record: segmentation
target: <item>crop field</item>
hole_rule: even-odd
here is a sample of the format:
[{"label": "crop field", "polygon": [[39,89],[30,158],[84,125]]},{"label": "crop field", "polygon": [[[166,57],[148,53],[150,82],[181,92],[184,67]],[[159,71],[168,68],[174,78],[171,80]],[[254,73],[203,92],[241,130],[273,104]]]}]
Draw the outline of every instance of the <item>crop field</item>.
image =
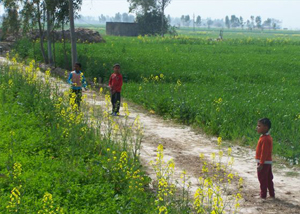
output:
[{"label": "crop field", "polygon": [[[38,78],[34,63],[30,66],[25,69],[18,66],[0,66],[0,74],[1,101],[0,110],[0,201],[0,213],[139,213],[143,212],[152,213],[155,208],[153,195],[146,189],[150,180],[141,169],[140,165],[129,150],[122,148],[110,137],[100,137],[99,131],[89,127],[83,113],[79,113],[65,101],[70,99],[68,90],[65,96],[50,88],[49,80],[50,71],[46,72],[45,83]],[[136,188],[132,188],[134,183]]]},{"label": "crop field", "polygon": [[10,64],[0,66],[0,97],[1,101],[0,110],[0,149],[0,213],[123,213],[181,213],[221,213],[225,210],[235,214],[239,210],[243,180],[237,173],[233,174],[232,167],[234,160],[230,147],[227,152],[227,162],[222,162],[223,152],[221,148],[222,139],[218,138],[218,153],[212,153],[212,163],[207,163],[203,154],[200,154],[200,166],[201,175],[193,199],[191,195],[190,184],[185,170],[175,181],[175,165],[173,160],[165,161],[162,144],[158,146],[155,161],[151,161],[150,165],[154,171],[156,178],[152,179],[147,176],[139,160],[139,150],[143,132],[138,117],[130,119],[127,104],[123,103],[125,111],[124,120],[119,120],[109,115],[110,107],[110,96],[105,94],[105,107],[100,108],[90,103],[96,101],[97,93],[101,95],[103,90],[93,90],[90,99],[85,94],[79,110],[75,100],[75,94],[71,94],[63,85],[68,85],[52,77],[49,69],[42,76],[33,60],[29,66],[22,65],[13,58]]},{"label": "crop field", "polygon": [[[243,145],[255,146],[258,138],[255,128],[258,119],[264,117],[270,118],[273,124],[271,133],[274,140],[274,152],[286,158],[292,163],[297,164],[300,156],[299,134],[300,116],[299,104],[300,94],[300,62],[299,57],[300,33],[293,31],[274,31],[252,32],[244,31],[224,30],[224,41],[215,41],[210,39],[217,38],[219,30],[201,30],[195,32],[187,29],[180,29],[181,35],[176,37],[121,37],[105,36],[106,43],[98,44],[78,44],[79,61],[83,64],[85,75],[91,79],[96,77],[106,81],[112,71],[112,65],[116,62],[120,63],[123,76],[126,81],[123,90],[123,97],[142,105],[150,111],[168,118],[172,118],[182,123],[189,124],[199,127],[207,133],[231,140]],[[17,47],[19,56],[42,60],[38,50],[39,45],[21,41]],[[59,42],[56,46],[56,60],[58,66],[64,66],[64,60],[62,46]],[[67,45],[68,51],[71,46]]]}]

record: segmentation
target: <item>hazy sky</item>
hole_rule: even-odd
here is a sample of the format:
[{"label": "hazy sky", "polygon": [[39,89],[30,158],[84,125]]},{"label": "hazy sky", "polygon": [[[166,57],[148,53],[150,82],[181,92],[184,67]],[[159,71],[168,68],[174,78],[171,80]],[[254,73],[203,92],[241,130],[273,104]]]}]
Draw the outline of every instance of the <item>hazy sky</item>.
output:
[{"label": "hazy sky", "polygon": [[[169,14],[173,17],[179,17],[182,15],[188,15],[193,16],[193,14],[198,15],[205,19],[209,17],[213,19],[220,18],[224,19],[226,15],[231,15],[242,16],[245,21],[252,15],[256,16],[260,15],[263,21],[269,18],[274,18],[283,21],[283,27],[294,28],[300,29],[300,0],[262,0],[258,1],[248,0],[172,0],[171,4],[166,9],[166,14]],[[97,17],[101,14],[113,16],[118,12],[128,12],[129,5],[126,0],[84,0],[80,14],[86,16],[95,16]]]},{"label": "hazy sky", "polygon": [[[242,16],[245,21],[252,15],[256,16],[260,15],[263,21],[269,18],[273,18],[283,21],[283,27],[296,29],[300,29],[300,0],[261,0],[257,1],[249,0],[172,0],[171,4],[166,9],[166,14],[169,14],[173,17],[181,17],[181,15],[187,15],[194,16],[192,14],[199,15],[204,19],[209,17],[213,19],[224,19],[226,15],[230,16],[231,15]],[[113,16],[118,12],[128,12],[129,5],[127,0],[83,0],[83,4],[81,9],[80,14],[86,16],[93,16],[97,17],[102,14],[106,15]],[[0,14],[3,14],[3,7],[0,5]]]}]

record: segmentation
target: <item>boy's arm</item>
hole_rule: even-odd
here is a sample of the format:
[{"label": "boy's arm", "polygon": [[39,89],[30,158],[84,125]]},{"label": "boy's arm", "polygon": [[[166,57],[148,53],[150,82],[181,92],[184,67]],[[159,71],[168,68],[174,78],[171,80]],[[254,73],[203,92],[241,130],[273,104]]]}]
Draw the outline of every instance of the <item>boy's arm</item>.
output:
[{"label": "boy's arm", "polygon": [[82,77],[82,85],[85,89],[87,87],[87,83],[85,78],[83,74]]},{"label": "boy's arm", "polygon": [[109,81],[109,88],[112,89],[112,76],[110,76]]},{"label": "boy's arm", "polygon": [[123,85],[123,76],[121,75],[120,87],[121,86]]}]

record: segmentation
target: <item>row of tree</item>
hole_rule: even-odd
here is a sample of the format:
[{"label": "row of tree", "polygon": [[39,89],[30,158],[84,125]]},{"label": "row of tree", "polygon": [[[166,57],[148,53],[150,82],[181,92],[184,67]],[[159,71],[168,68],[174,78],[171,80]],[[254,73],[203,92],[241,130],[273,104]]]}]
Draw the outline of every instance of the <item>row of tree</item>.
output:
[{"label": "row of tree", "polygon": [[98,18],[99,22],[101,23],[105,23],[110,21],[111,22],[134,22],[135,20],[135,16],[131,14],[125,13],[116,13],[114,17],[104,16],[102,13]]},{"label": "row of tree", "polygon": [[225,18],[225,24],[227,28],[235,28],[239,27],[244,28],[245,25],[248,29],[259,28],[257,29],[267,28],[271,28],[275,29],[280,28],[280,21],[273,18],[269,18],[263,22],[261,16],[251,16],[245,23],[243,17],[238,17],[234,15],[231,15],[231,17],[227,16]]},{"label": "row of tree", "polygon": [[[228,16],[225,17],[225,21],[222,19],[213,19],[209,18],[203,19],[200,15],[191,17],[190,15],[182,15],[180,18],[176,17],[174,18],[169,15],[166,18],[167,23],[166,27],[171,25],[179,27],[182,26],[190,27],[191,25],[194,27],[201,27],[201,26],[210,28],[212,26],[217,27],[238,28],[242,28],[246,27],[250,30],[255,28],[260,29],[266,28],[271,29],[271,28],[275,29],[279,29],[281,24],[279,20],[272,18],[268,18],[262,22],[261,16],[255,16],[257,17],[251,16],[248,20],[244,22],[244,20],[242,16],[239,17],[234,15]],[[110,21],[113,22],[135,22],[136,20],[135,16],[131,15],[127,13],[117,13],[112,17],[101,14],[98,18],[99,22],[103,24]],[[82,20],[84,22],[89,23],[98,21],[93,17],[81,17],[78,21]],[[143,13],[138,15],[143,16]],[[148,24],[152,24],[149,21]]]},{"label": "row of tree", "polygon": [[[53,55],[54,41],[52,38],[53,30],[61,28],[64,33],[64,27],[66,24],[70,24],[72,51],[72,65],[77,59],[76,43],[74,21],[74,16],[78,16],[78,12],[82,4],[82,0],[31,0],[33,1],[25,0],[0,0],[6,10],[2,22],[2,29],[3,35],[12,34],[17,36],[26,36],[27,32],[32,32],[38,29],[41,52],[45,63],[53,64]],[[47,55],[44,48],[44,39],[47,38]]]},{"label": "row of tree", "polygon": [[242,28],[246,27],[251,30],[254,28],[262,29],[265,28],[271,28],[276,29],[280,28],[281,23],[279,20],[272,18],[268,18],[264,21],[262,22],[261,16],[255,16],[257,17],[252,16],[246,21],[245,22],[242,16],[239,17],[234,15],[228,16],[225,17],[225,21],[222,19],[214,19],[214,20],[210,18],[202,19],[199,15],[195,17],[196,16],[190,17],[190,15],[183,15],[179,18],[172,18],[168,16],[169,23],[170,23],[179,27],[182,26],[190,27],[191,25],[194,26],[198,27],[203,26],[210,28],[210,26],[220,27],[235,28]]}]

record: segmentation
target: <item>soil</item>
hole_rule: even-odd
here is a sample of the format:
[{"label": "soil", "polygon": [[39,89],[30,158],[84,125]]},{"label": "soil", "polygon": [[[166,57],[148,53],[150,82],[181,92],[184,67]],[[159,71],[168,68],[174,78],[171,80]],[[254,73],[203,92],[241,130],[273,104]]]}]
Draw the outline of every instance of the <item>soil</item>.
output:
[{"label": "soil", "polygon": [[[137,105],[127,102],[130,113],[130,120],[134,121],[135,116],[139,116],[144,128],[144,136],[140,153],[141,161],[150,177],[154,178],[154,173],[149,164],[150,160],[155,160],[157,148],[160,143],[164,146],[164,157],[166,160],[173,159],[175,163],[175,176],[179,177],[182,171],[186,170],[192,184],[191,192],[195,191],[195,187],[201,171],[200,165],[199,154],[203,153],[207,161],[211,161],[211,153],[218,152],[217,138],[208,136],[197,131],[188,126],[178,124],[172,121],[161,118],[149,112]],[[237,173],[243,178],[244,182],[242,194],[244,199],[243,199],[239,213],[249,213],[253,214],[258,213],[260,214],[283,213],[293,214],[300,213],[300,190],[299,186],[300,182],[299,168],[286,165],[279,157],[273,165],[274,182],[276,194],[276,199],[267,198],[266,200],[259,199],[259,184],[256,172],[256,164],[254,159],[255,153],[254,149],[245,148],[240,146],[232,145],[231,142],[225,142],[224,145],[230,145],[232,149],[232,154],[235,159],[232,170]],[[104,97],[96,97],[96,102],[93,101],[93,91],[82,92],[88,96],[88,101],[97,105],[105,105]],[[60,88],[63,90],[68,90],[69,86],[64,82],[60,80]],[[114,120],[123,120],[124,117],[120,116]],[[122,107],[119,114],[124,115]],[[223,146],[224,154],[227,149]]]},{"label": "soil", "polygon": [[[164,148],[164,157],[166,160],[173,159],[175,163],[175,175],[179,179],[181,173],[184,169],[190,178],[192,185],[191,192],[195,191],[201,171],[200,165],[199,154],[203,153],[206,160],[210,161],[212,152],[218,153],[217,138],[208,136],[197,131],[188,126],[178,124],[170,120],[166,120],[147,111],[139,106],[123,100],[128,103],[130,113],[130,117],[132,121],[139,115],[144,128],[144,136],[140,153],[141,160],[150,177],[155,178],[153,170],[149,166],[149,162],[155,160],[157,153],[157,148],[160,143]],[[255,152],[253,149],[246,148],[239,146],[231,145],[232,151],[232,156],[234,157],[233,172],[237,172],[239,176],[243,178],[244,182],[242,194],[244,199],[241,204],[241,209],[239,213],[257,213],[261,214],[278,213],[285,213],[292,214],[300,213],[300,193],[299,189],[300,177],[298,168],[285,165],[283,161],[277,160],[273,165],[274,182],[276,194],[276,199],[267,198],[265,201],[259,198],[260,189],[256,171]],[[105,105],[104,97],[97,97],[97,105]],[[92,99],[92,91],[84,92],[88,95],[88,99]],[[119,114],[124,115],[122,107]],[[116,119],[122,121],[123,116]],[[225,142],[226,145],[230,145],[230,142]],[[223,148],[225,154],[227,148]]]}]

